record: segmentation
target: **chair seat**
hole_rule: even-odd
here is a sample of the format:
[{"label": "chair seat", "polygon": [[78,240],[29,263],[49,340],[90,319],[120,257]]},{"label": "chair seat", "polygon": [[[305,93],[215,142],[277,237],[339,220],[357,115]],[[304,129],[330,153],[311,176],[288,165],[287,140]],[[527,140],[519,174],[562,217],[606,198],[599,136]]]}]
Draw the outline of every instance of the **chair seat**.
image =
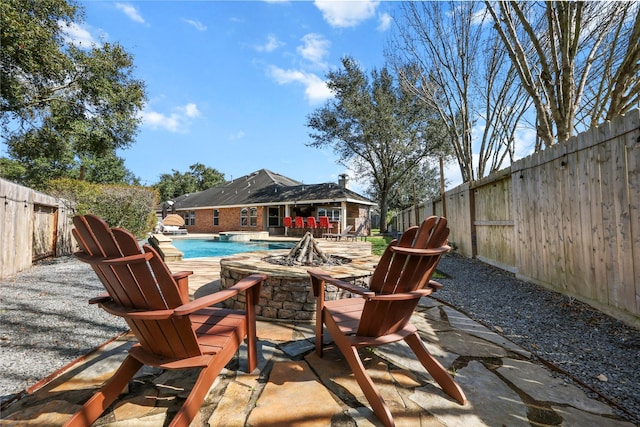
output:
[{"label": "chair seat", "polygon": [[243,338],[246,334],[246,315],[240,311],[218,308],[209,307],[198,311],[190,315],[193,330],[196,334],[201,351],[205,354],[216,354],[223,348],[230,346],[238,348],[242,342]]},{"label": "chair seat", "polygon": [[355,297],[353,298],[349,298],[329,301],[325,301],[325,308],[330,314],[337,326],[344,335],[352,335],[356,333],[359,324],[362,311],[363,311],[366,300],[363,298]]}]

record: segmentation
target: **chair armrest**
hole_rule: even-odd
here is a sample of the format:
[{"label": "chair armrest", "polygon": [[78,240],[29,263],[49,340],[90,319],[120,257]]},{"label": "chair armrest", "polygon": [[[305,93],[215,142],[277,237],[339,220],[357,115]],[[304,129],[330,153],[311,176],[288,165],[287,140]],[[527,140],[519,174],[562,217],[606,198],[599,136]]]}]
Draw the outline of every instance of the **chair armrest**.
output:
[{"label": "chair armrest", "polygon": [[413,291],[404,293],[388,294],[377,294],[374,296],[367,299],[377,301],[396,301],[416,299],[430,295],[433,291],[433,289],[429,288],[420,289]]},{"label": "chair armrest", "polygon": [[126,264],[133,264],[145,262],[152,258],[153,254],[149,253],[142,253],[128,256],[120,257],[102,257],[92,256],[84,252],[77,252],[73,254],[81,261],[90,264],[102,264],[114,266]]},{"label": "chair armrest", "polygon": [[188,278],[194,271],[178,271],[180,272],[173,273],[172,276],[177,283],[182,303],[185,304],[189,302],[189,293]]},{"label": "chair armrest", "polygon": [[440,283],[434,280],[430,280],[427,286],[433,289],[434,292],[438,290],[443,288],[443,285]]},{"label": "chair armrest", "polygon": [[173,309],[154,310],[134,309],[126,308],[111,301],[100,302],[100,306],[106,311],[111,314],[128,319],[139,320],[160,320],[167,319],[174,316],[175,310]]},{"label": "chair armrest", "polygon": [[111,297],[108,293],[104,293],[89,300],[89,304],[100,304],[108,301],[112,301]]},{"label": "chair armrest", "polygon": [[327,273],[322,270],[315,269],[307,270],[308,274],[322,282],[329,283],[335,286],[353,293],[366,297],[370,297],[375,296],[375,292],[363,287],[359,286],[334,278]]},{"label": "chair armrest", "polygon": [[449,251],[451,248],[447,245],[441,247],[428,249],[420,249],[407,247],[395,246],[389,246],[391,251],[400,254],[412,255],[423,256],[428,256],[439,255]]},{"label": "chair armrest", "polygon": [[193,271],[178,271],[180,272],[172,273],[173,278],[177,281],[181,279],[183,279],[193,274]]},{"label": "chair armrest", "polygon": [[267,276],[263,274],[253,274],[241,280],[231,287],[202,297],[176,308],[174,311],[176,315],[181,316],[187,315],[206,307],[216,304],[236,295],[262,282],[267,279]]}]

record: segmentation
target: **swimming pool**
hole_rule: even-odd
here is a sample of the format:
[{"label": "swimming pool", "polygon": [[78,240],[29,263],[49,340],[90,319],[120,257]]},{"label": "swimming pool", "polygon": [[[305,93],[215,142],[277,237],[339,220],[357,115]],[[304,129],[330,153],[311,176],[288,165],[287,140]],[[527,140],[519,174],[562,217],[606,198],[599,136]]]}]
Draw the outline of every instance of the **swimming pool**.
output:
[{"label": "swimming pool", "polygon": [[232,255],[238,253],[267,250],[284,249],[291,249],[295,243],[291,242],[241,242],[223,241],[208,239],[173,239],[171,244],[183,253],[183,258],[216,257]]}]

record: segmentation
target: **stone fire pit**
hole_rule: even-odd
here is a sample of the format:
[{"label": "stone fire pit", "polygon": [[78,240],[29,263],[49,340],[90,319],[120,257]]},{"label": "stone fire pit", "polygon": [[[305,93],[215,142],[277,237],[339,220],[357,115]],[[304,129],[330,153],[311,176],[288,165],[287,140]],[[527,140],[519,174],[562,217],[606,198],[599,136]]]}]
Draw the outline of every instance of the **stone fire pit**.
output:
[{"label": "stone fire pit", "polygon": [[[243,278],[255,273],[262,273],[268,276],[267,281],[263,284],[256,314],[265,319],[296,321],[311,321],[315,319],[315,302],[307,269],[319,268],[340,279],[351,282],[365,279],[371,275],[380,257],[371,255],[370,245],[362,243],[350,243],[330,244],[324,241],[317,246],[327,246],[333,254],[340,253],[333,256],[341,260],[340,265],[288,265],[276,260],[285,258],[291,253],[284,251],[264,251],[244,253],[221,259],[220,264],[221,289],[229,288]],[[324,297],[329,300],[348,297],[349,293],[329,285]],[[227,300],[226,306],[230,308],[244,308],[244,295],[240,295],[234,299]]]}]

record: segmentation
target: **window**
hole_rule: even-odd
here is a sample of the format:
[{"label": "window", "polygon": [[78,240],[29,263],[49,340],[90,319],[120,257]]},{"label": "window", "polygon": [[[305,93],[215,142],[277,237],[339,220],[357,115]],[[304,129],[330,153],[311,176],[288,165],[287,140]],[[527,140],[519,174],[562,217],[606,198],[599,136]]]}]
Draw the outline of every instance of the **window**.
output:
[{"label": "window", "polygon": [[329,221],[336,222],[340,221],[340,217],[341,209],[339,208],[319,208],[318,211],[318,215],[319,217],[323,216],[327,216],[329,219]]},{"label": "window", "polygon": [[252,227],[256,227],[257,225],[257,215],[258,217],[257,211],[258,213],[257,208],[250,208],[250,226]]},{"label": "window", "polygon": [[268,226],[271,227],[276,227],[280,225],[280,208],[278,207],[270,207],[268,210]]},{"label": "window", "polygon": [[250,226],[255,228],[257,225],[257,216],[258,210],[254,207],[250,208],[245,208],[241,209],[240,214],[240,225],[244,227]]},{"label": "window", "polygon": [[183,216],[185,223],[186,226],[191,226],[195,225],[195,211],[185,211],[183,215]]},{"label": "window", "polygon": [[243,208],[240,212],[240,226],[246,227],[247,225],[248,227],[248,210],[247,208]]},{"label": "window", "polygon": [[219,226],[219,211],[218,209],[214,209],[213,212],[213,226]]}]

